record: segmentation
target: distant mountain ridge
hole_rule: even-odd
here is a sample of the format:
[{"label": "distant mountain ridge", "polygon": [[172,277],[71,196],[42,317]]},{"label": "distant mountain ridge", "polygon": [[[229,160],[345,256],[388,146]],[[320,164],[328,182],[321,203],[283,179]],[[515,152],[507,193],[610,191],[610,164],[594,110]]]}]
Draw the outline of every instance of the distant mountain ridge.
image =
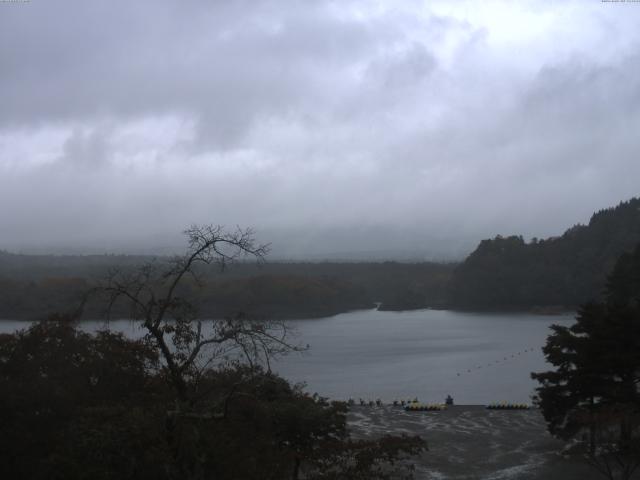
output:
[{"label": "distant mountain ridge", "polygon": [[533,239],[528,243],[520,236],[503,237],[499,235],[493,239],[481,241],[477,248],[454,270],[450,287],[452,305],[457,308],[472,309],[522,309],[558,307],[571,308],[590,300],[600,299],[605,285],[606,278],[621,255],[632,250],[640,241],[640,199],[635,197],[614,207],[601,210],[593,214],[588,225],[576,225],[568,229],[562,236],[541,240]]}]

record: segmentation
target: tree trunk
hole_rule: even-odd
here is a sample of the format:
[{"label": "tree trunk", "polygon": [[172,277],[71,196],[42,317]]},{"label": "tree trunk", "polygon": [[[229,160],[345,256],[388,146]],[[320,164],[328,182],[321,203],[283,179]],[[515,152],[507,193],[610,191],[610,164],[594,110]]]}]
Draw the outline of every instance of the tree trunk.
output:
[{"label": "tree trunk", "polygon": [[596,446],[596,428],[594,412],[594,399],[595,398],[591,397],[590,402],[591,407],[590,412],[589,437],[589,455],[595,458]]},{"label": "tree trunk", "polygon": [[299,478],[300,459],[296,454],[294,461],[294,466],[292,476],[292,480],[298,480]]}]

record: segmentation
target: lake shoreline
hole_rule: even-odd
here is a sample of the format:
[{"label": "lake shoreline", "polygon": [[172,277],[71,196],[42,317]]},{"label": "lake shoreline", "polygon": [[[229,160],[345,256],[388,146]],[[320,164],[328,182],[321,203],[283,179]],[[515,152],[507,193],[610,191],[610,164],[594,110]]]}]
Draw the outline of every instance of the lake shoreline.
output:
[{"label": "lake shoreline", "polygon": [[[506,308],[480,309],[469,309],[452,306],[424,306],[413,308],[403,308],[385,307],[383,303],[378,306],[373,305],[369,308],[341,309],[335,309],[302,313],[298,312],[278,313],[268,313],[252,314],[250,318],[270,320],[314,320],[358,312],[371,311],[390,312],[397,313],[427,311],[445,311],[476,314],[512,314],[516,315],[527,314],[546,316],[571,315],[577,313],[577,308],[557,306],[540,306],[524,309]],[[0,318],[0,322],[12,321],[30,323],[48,319],[40,316],[27,318],[16,317],[12,318]],[[78,322],[107,321],[99,318],[81,318]],[[202,320],[220,319],[225,317],[207,317]]]}]

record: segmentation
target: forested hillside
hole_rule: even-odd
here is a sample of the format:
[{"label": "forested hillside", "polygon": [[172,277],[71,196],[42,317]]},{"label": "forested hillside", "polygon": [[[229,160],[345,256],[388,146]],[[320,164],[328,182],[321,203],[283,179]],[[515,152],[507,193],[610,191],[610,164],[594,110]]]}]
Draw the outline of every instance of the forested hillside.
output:
[{"label": "forested hillside", "polygon": [[[183,295],[198,306],[202,315],[212,317],[229,315],[239,311],[255,315],[279,318],[300,318],[325,316],[356,309],[373,308],[375,302],[381,302],[383,309],[408,309],[443,306],[447,300],[447,287],[454,264],[381,262],[377,263],[326,263],[238,263],[222,272],[214,266],[201,272],[201,285],[185,281]],[[0,251],[0,319],[30,319],[39,318],[56,311],[68,311],[78,305],[82,294],[106,278],[113,269],[135,271],[140,265],[152,262],[160,265],[168,259],[137,256],[44,256],[15,255]],[[98,318],[103,314],[103,302],[92,301],[85,310],[85,317]],[[116,311],[119,315],[126,316],[127,310]]]},{"label": "forested hillside", "polygon": [[492,240],[483,240],[472,254],[454,270],[451,286],[452,303],[455,307],[474,309],[509,309],[563,307],[570,308],[601,296],[609,273],[620,255],[633,249],[640,241],[640,198],[634,198],[615,207],[599,211],[593,215],[587,225],[577,225],[567,230],[562,236],[541,240],[534,239],[527,243],[521,236],[497,237]]},{"label": "forested hillside", "polygon": [[[379,262],[345,263],[239,263],[221,273],[216,267],[202,272],[202,285],[186,284],[184,294],[199,306],[202,315],[218,317],[240,311],[261,316],[296,318],[324,316],[361,308],[372,308],[375,302],[381,302],[383,309],[455,308],[470,309],[494,309],[571,308],[602,295],[607,276],[620,255],[633,249],[640,241],[640,198],[635,198],[594,214],[587,225],[575,225],[559,237],[527,242],[520,236],[501,237],[482,241],[474,252],[461,264]],[[107,276],[111,269],[135,270],[141,265],[150,262],[163,263],[167,258],[122,255],[66,256],[28,256],[0,252],[0,318],[39,318],[53,311],[67,310],[77,303],[82,294]],[[98,317],[103,313],[89,304],[85,315]]]}]

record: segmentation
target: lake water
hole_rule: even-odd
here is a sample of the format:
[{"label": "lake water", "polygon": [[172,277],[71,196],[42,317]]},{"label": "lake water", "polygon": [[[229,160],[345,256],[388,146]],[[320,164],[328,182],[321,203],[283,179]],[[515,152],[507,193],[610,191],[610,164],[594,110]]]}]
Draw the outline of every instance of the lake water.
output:
[{"label": "lake water", "polygon": [[282,375],[294,381],[307,381],[309,391],[340,399],[355,398],[391,400],[417,397],[424,402],[442,402],[447,394],[452,395],[455,401],[462,404],[485,404],[495,401],[528,402],[536,384],[530,377],[530,372],[549,369],[541,350],[552,323],[567,325],[573,323],[573,315],[547,316],[527,314],[486,314],[449,311],[423,310],[399,312],[359,311],[321,319],[290,322],[298,328],[301,341],[311,346],[309,353],[289,357],[275,365]]},{"label": "lake water", "polygon": [[[325,318],[288,322],[297,330],[297,342],[311,345],[307,353],[290,355],[276,362],[272,367],[290,381],[307,383],[307,390],[336,399],[381,399],[386,402],[416,397],[425,402],[442,402],[448,393],[460,404],[485,404],[496,401],[529,402],[536,385],[530,378],[530,372],[548,369],[541,351],[552,323],[568,325],[573,322],[573,315],[495,314],[429,310],[397,312],[368,310],[347,313]],[[141,328],[129,321],[111,321],[110,327],[133,337],[141,337]],[[0,321],[0,331],[9,332],[26,325],[20,322]],[[87,331],[103,327],[103,322],[87,322],[82,325]]]}]

